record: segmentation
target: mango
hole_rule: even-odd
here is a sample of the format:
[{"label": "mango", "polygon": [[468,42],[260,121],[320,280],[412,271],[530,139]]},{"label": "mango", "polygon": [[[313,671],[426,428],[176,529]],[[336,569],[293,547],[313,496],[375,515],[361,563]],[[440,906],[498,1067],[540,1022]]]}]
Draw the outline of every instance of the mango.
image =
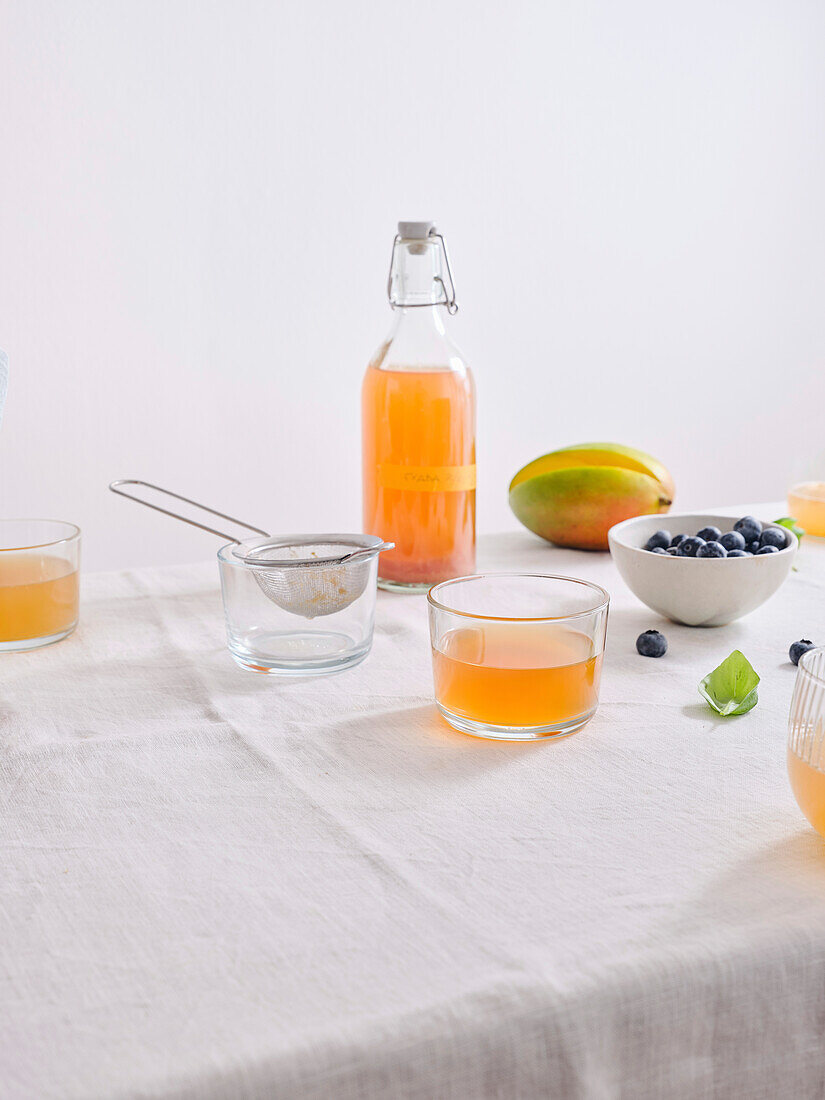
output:
[{"label": "mango", "polygon": [[531,531],[556,544],[584,549],[607,549],[607,531],[613,525],[632,516],[665,512],[670,506],[674,491],[672,478],[663,465],[642,452],[616,444],[587,444],[563,449],[538,458],[517,473],[510,484],[509,503],[516,517]]}]

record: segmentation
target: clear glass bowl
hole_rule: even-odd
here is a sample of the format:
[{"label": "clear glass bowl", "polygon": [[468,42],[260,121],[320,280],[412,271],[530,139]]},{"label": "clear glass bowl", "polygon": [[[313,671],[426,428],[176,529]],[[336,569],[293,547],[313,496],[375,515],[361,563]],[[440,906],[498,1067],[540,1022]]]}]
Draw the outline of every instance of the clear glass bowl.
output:
[{"label": "clear glass bowl", "polygon": [[77,526],[61,520],[0,520],[0,652],[34,649],[60,641],[75,629],[78,619],[79,589],[79,566],[81,533]]},{"label": "clear glass bowl", "polygon": [[596,712],[609,602],[608,593],[598,586],[579,579],[551,575],[504,573],[457,578],[435,586],[429,593],[429,615],[436,704],[453,728],[481,737],[510,740],[529,740],[567,736],[582,727]]},{"label": "clear glass bowl", "polygon": [[[373,554],[339,566],[327,567],[294,565],[284,569],[262,560],[259,566],[238,556],[255,554],[257,543],[225,545],[218,553],[228,644],[231,655],[242,668],[260,673],[280,675],[311,675],[340,671],[364,660],[372,644],[376,597],[378,555],[384,543],[370,535],[334,536],[348,539],[351,546],[340,549],[341,554],[361,548],[374,548]],[[334,583],[342,598],[330,600],[325,582]],[[306,540],[308,536],[294,536],[294,540]]]},{"label": "clear glass bowl", "polygon": [[790,710],[787,755],[787,766],[792,789],[798,805],[811,824],[821,835],[825,836],[825,648],[817,648],[808,651],[800,657]]}]

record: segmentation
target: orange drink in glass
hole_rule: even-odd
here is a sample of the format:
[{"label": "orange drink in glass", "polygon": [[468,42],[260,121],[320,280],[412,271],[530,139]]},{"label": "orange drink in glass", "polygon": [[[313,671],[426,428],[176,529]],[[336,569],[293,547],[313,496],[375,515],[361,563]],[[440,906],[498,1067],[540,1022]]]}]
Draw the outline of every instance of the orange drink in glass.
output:
[{"label": "orange drink in glass", "polygon": [[825,537],[825,482],[819,481],[797,483],[788,493],[788,502],[789,514],[794,517],[807,534],[820,537]]},{"label": "orange drink in glass", "polygon": [[78,579],[80,530],[72,524],[48,520],[1,520],[0,525],[0,651],[11,651],[37,648],[61,640],[74,630],[78,617]]},{"label": "orange drink in glass", "polygon": [[456,579],[434,587],[428,595],[435,695],[438,708],[450,724],[463,732],[490,738],[521,740],[563,736],[580,729],[596,711],[609,599],[604,589],[575,578],[522,574],[489,574]]}]

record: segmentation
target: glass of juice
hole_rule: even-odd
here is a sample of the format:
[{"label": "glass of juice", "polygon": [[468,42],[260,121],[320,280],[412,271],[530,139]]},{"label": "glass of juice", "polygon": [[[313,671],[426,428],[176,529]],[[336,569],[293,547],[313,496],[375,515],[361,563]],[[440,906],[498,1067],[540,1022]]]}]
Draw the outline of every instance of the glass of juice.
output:
[{"label": "glass of juice", "polygon": [[825,481],[809,481],[796,484],[788,492],[788,506],[790,514],[794,517],[807,534],[818,537],[825,537]]},{"label": "glass of juice", "polygon": [[78,618],[78,574],[81,536],[79,528],[67,522],[48,520],[0,520],[0,652],[33,649],[62,640],[75,629]]},{"label": "glass of juice", "polygon": [[587,581],[555,575],[502,573],[457,578],[432,587],[428,599],[436,703],[444,718],[457,730],[481,737],[508,740],[531,740],[566,736],[580,729],[596,711],[610,597],[605,590]]},{"label": "glass of juice", "polygon": [[821,835],[825,836],[825,647],[809,650],[800,657],[790,711],[787,763],[791,786],[798,805],[811,824]]}]

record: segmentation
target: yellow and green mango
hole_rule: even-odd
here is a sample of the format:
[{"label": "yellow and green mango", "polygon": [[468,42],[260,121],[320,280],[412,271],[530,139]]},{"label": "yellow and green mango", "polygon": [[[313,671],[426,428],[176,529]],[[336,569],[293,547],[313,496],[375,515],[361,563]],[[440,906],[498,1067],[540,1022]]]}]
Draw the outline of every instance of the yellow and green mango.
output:
[{"label": "yellow and green mango", "polygon": [[567,447],[542,456],[522,468],[512,480],[509,490],[509,503],[516,517],[531,531],[556,544],[584,549],[608,549],[607,532],[614,524],[637,515],[666,512],[672,502],[675,488],[670,474],[660,462],[641,451],[611,443],[592,443]]}]

